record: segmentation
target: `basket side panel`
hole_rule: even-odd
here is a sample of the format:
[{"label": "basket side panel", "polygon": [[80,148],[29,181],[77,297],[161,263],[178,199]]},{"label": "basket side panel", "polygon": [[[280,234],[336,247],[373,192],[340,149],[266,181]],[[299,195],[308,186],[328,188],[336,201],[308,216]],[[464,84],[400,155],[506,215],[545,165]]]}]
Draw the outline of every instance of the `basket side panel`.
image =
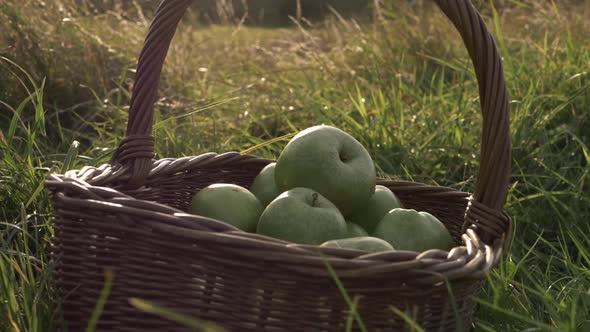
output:
[{"label": "basket side panel", "polygon": [[[303,275],[289,270],[280,262],[272,263],[254,255],[241,254],[215,241],[196,241],[153,230],[148,227],[150,220],[135,220],[126,215],[109,214],[91,209],[81,212],[65,211],[61,207],[56,224],[61,241],[59,252],[69,258],[61,260],[59,285],[64,299],[65,319],[70,330],[82,330],[87,322],[103,287],[105,269],[114,272],[114,284],[100,321],[99,330],[112,331],[183,330],[178,324],[138,310],[129,304],[129,298],[139,298],[190,316],[219,323],[230,331],[259,331],[263,330],[292,331],[343,331],[349,314],[349,309],[331,278]],[[406,323],[391,310],[391,306],[405,312],[427,330],[442,331],[455,331],[457,322],[468,323],[473,307],[470,297],[477,289],[478,283],[466,281],[454,284],[457,312],[453,312],[446,286],[419,287],[408,285],[394,275],[387,279],[358,278],[341,280],[351,297],[359,296],[359,310],[368,329],[382,331],[398,331],[406,328]]]},{"label": "basket side panel", "polygon": [[[149,225],[163,221],[114,212],[108,213],[97,208],[73,209],[54,200],[56,236],[54,249],[56,257],[60,257],[57,273],[67,326],[72,330],[84,330],[104,284],[105,270],[111,270],[114,275],[114,284],[99,324],[99,330],[112,331],[183,330],[178,324],[138,310],[129,304],[130,298],[139,298],[187,315],[216,322],[231,331],[258,331],[262,330],[291,331],[343,331],[349,316],[349,309],[331,278],[298,273],[288,268],[289,264],[265,260],[260,251],[251,254],[206,238],[199,240],[154,230]],[[359,309],[368,330],[397,331],[407,328],[405,321],[393,312],[392,306],[407,314],[428,331],[455,331],[458,323],[467,326],[474,307],[471,297],[477,290],[479,282],[462,280],[452,283],[457,306],[454,311],[446,285],[442,284],[425,287],[405,284],[412,271],[401,271],[387,279],[368,276],[342,280],[351,297],[359,296]],[[125,192],[137,198],[158,202],[186,211],[195,192],[213,183],[226,182],[249,187],[261,167],[201,167],[147,180],[145,187]],[[444,222],[459,243],[467,194],[425,185],[380,181],[395,192],[406,207],[430,212]]]}]

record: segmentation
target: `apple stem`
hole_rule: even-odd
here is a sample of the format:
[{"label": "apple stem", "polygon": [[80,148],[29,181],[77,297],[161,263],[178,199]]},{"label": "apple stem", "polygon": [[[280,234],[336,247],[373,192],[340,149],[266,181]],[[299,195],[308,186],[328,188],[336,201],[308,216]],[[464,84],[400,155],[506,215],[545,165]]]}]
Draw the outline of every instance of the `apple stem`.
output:
[{"label": "apple stem", "polygon": [[312,199],[312,204],[310,204],[314,207],[315,207],[317,202],[318,196],[318,194],[314,192],[312,195],[313,201]]}]

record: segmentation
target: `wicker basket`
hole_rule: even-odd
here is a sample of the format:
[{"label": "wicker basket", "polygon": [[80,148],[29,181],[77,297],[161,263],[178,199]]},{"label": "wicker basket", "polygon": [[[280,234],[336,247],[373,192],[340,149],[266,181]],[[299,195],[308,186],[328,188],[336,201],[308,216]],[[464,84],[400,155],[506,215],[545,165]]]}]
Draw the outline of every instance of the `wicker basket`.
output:
[{"label": "wicker basket", "polygon": [[215,220],[186,214],[192,195],[209,184],[223,182],[249,186],[260,170],[272,161],[232,152],[222,154],[208,153],[194,157],[154,160],[152,129],[154,103],[161,71],[168,48],[182,15],[191,0],[164,0],[157,11],[140,55],[128,122],[127,135],[118,148],[110,164],[50,175],[46,182],[53,199],[55,231],[52,254],[56,262],[55,273],[66,325],[70,331],[82,331],[88,322],[104,284],[105,269],[114,271],[114,283],[98,325],[100,331],[182,331],[184,327],[155,315],[138,310],[129,303],[129,298],[139,298],[182,313],[218,323],[230,331],[343,331],[350,310],[325,264],[331,264],[350,297],[358,298],[358,309],[368,331],[403,331],[409,326],[400,311],[414,320],[427,331],[460,331],[469,329],[475,304],[473,299],[487,273],[496,265],[506,248],[511,231],[511,220],[501,210],[505,200],[510,169],[511,151],[506,91],[501,61],[494,40],[469,0],[436,0],[438,5],[458,29],[473,61],[478,82],[483,118],[481,163],[474,195],[448,188],[417,183],[377,180],[397,194],[406,207],[430,212],[445,223],[459,245],[450,251],[430,250],[422,253],[401,251],[366,254],[360,251],[299,245],[244,232]]}]

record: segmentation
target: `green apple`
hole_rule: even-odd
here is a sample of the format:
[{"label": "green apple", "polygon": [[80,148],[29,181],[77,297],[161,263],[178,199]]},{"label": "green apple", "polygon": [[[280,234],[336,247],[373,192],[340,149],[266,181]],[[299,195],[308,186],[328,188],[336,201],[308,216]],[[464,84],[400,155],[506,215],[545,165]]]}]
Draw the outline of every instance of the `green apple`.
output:
[{"label": "green apple", "polygon": [[320,245],[320,247],[345,248],[356,249],[369,252],[378,252],[383,251],[394,250],[391,244],[384,240],[375,237],[365,236],[359,236],[361,237],[356,237],[341,239],[327,241]]},{"label": "green apple", "polygon": [[249,190],[259,199],[263,206],[266,206],[273,200],[281,193],[276,185],[275,178],[275,169],[276,163],[271,163],[262,169],[253,182]]},{"label": "green apple", "polygon": [[246,189],[240,186],[232,184],[213,184],[201,190],[192,198],[191,205],[191,213],[219,220],[233,225],[242,230],[249,232],[254,232],[263,209],[262,205],[256,197]]},{"label": "green apple", "polygon": [[315,190],[336,205],[345,216],[364,204],[375,191],[376,176],[374,164],[367,150],[354,138],[340,129],[330,126],[320,125],[303,130],[291,139],[279,156],[275,170],[275,179],[278,187],[282,192],[297,187],[303,187]]},{"label": "green apple", "polygon": [[449,232],[442,222],[432,215],[426,212],[418,212],[412,209],[407,209],[397,208],[387,213],[379,223],[374,231],[373,236],[383,239],[399,250],[407,250],[420,252],[431,249],[437,249],[448,250],[455,245]]},{"label": "green apple", "polygon": [[365,229],[370,233],[372,233],[379,222],[388,212],[396,208],[401,208],[402,204],[392,191],[388,188],[378,184],[375,188],[375,192],[369,199],[366,204],[355,210],[352,214],[348,216],[348,220],[356,223]]},{"label": "green apple", "polygon": [[294,188],[281,194],[267,206],[260,217],[257,229],[257,233],[296,243],[317,245],[332,239],[344,238],[346,231],[346,224],[343,216],[334,204],[318,193],[308,188]]},{"label": "green apple", "polygon": [[349,221],[346,221],[347,230],[345,238],[351,238],[355,237],[368,236],[368,235],[367,231],[357,224]]}]

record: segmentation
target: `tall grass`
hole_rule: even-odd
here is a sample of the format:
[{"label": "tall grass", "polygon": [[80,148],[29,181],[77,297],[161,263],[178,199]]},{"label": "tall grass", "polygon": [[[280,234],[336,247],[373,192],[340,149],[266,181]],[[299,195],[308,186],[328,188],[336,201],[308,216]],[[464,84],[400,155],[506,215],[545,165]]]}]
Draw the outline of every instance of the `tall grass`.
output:
[{"label": "tall grass", "polygon": [[[467,55],[450,23],[434,8],[397,5],[383,9],[386,20],[381,27],[333,17],[322,23],[277,29],[236,26],[200,26],[191,22],[197,13],[190,13],[178,31],[165,66],[156,108],[155,132],[158,157],[175,157],[211,151],[245,151],[274,159],[293,132],[317,123],[333,124],[353,134],[368,148],[383,176],[451,186],[468,192],[473,189],[477,172],[481,123],[476,83]],[[49,238],[53,233],[48,198],[42,182],[49,172],[105,163],[123,135],[135,61],[148,23],[142,10],[108,11],[95,16],[66,1],[42,2],[7,0],[0,7],[0,131],[0,331],[55,331],[60,312],[52,283]],[[500,45],[509,86],[513,151],[513,168],[507,209],[515,224],[511,254],[491,273],[479,299],[474,324],[476,331],[590,331],[590,151],[590,41],[589,3],[511,1],[479,4]]]}]

